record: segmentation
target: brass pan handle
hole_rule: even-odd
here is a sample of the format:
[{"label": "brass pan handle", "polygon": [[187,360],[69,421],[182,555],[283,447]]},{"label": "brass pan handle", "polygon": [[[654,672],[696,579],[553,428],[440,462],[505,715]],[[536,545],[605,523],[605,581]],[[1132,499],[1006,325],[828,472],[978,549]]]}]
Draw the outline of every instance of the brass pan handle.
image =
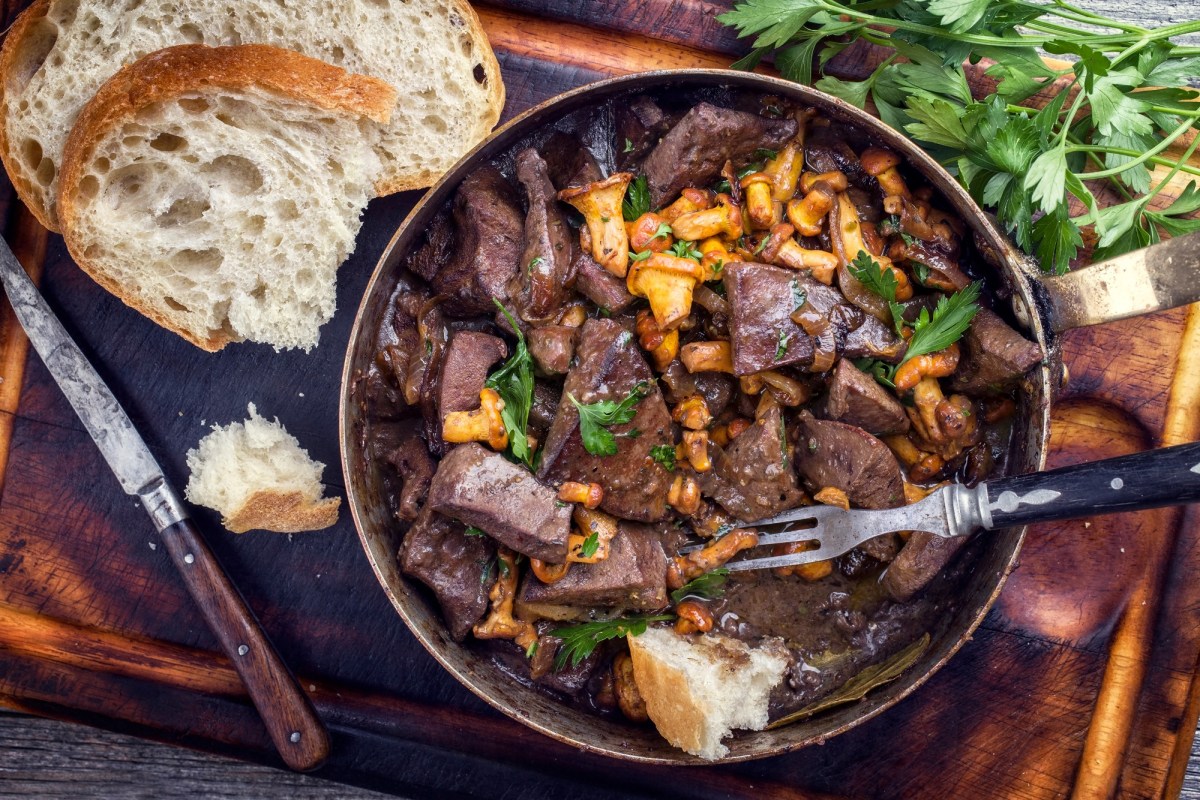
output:
[{"label": "brass pan handle", "polygon": [[[1191,233],[1059,276],[1042,278],[1038,281],[1051,328],[1056,332],[1103,323],[1168,309],[1200,301],[1200,233]],[[1018,316],[1023,316],[1027,309],[1016,308]]]}]

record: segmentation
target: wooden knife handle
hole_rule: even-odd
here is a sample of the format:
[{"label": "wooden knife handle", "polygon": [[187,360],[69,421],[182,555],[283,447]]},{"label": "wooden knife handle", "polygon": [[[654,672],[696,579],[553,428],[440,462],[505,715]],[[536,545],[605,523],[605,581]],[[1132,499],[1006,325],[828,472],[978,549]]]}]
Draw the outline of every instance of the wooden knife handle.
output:
[{"label": "wooden knife handle", "polygon": [[328,734],[310,701],[265,635],[240,593],[232,583],[190,519],[186,518],[163,529],[161,535],[167,551],[183,577],[186,587],[239,674],[281,757],[288,766],[299,771],[315,769],[328,757],[330,746]]},{"label": "wooden knife handle", "polygon": [[987,505],[992,521],[992,528],[997,528],[1125,511],[1131,511],[1200,502],[1200,443],[1191,443],[1065,467],[1050,471],[986,481]]}]

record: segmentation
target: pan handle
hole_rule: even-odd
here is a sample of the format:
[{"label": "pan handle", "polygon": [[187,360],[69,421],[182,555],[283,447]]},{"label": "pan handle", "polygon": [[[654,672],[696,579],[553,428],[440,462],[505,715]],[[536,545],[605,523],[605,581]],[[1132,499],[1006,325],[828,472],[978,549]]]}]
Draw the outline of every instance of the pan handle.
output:
[{"label": "pan handle", "polygon": [[[1168,309],[1200,301],[1200,233],[1191,233],[1058,276],[1041,279],[1035,283],[1049,316],[1050,327],[1056,332],[1103,323]],[[1029,313],[1018,300],[1016,311],[1019,317]]]}]

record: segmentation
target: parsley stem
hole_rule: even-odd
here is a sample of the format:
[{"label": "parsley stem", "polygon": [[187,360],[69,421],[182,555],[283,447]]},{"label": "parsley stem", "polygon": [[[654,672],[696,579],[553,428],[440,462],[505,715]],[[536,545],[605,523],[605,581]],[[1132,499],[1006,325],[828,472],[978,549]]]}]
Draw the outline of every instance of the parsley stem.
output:
[{"label": "parsley stem", "polygon": [[1160,193],[1178,173],[1190,159],[1200,143],[1200,134],[1193,137],[1192,141],[1188,147],[1165,177],[1149,191],[1149,196],[1153,197]]},{"label": "parsley stem", "polygon": [[[1141,156],[1142,152],[1123,148],[1105,146],[1081,144],[1067,146],[1067,152],[1086,152],[1091,153],[1100,152],[1133,157]],[[1186,164],[1182,160],[1176,161],[1171,159],[1158,157],[1152,157],[1147,160],[1152,164],[1174,168],[1178,166],[1180,171],[1200,177],[1200,168]],[[1121,165],[1122,170],[1130,166],[1128,162]]]},{"label": "parsley stem", "polygon": [[1047,12],[1063,18],[1086,24],[1105,26],[1135,34],[1145,34],[1147,30],[1138,26],[1116,20],[1112,20],[1085,9],[1074,6],[1060,0],[1054,0],[1056,8],[1024,3],[1023,5],[1034,8],[1044,8]]},{"label": "parsley stem", "polygon": [[1078,176],[1080,180],[1096,180],[1120,173],[1138,164],[1143,163],[1168,147],[1177,138],[1191,128],[1196,118],[1188,117],[1183,123],[1164,138],[1161,142],[1130,161],[1110,169],[1087,173],[1080,173]]}]

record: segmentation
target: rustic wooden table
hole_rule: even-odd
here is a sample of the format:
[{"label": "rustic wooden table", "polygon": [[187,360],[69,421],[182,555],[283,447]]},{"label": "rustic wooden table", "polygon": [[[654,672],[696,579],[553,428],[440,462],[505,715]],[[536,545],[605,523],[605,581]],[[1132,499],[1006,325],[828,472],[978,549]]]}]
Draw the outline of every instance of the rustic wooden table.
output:
[{"label": "rustic wooden table", "polygon": [[[153,743],[141,738],[0,710],[0,797],[155,797],[215,797],[316,798],[385,797],[377,792],[183,748]],[[1177,22],[1196,14],[1195,4],[1166,0],[1082,0],[1082,4],[1092,9],[1146,23]],[[1182,785],[1182,798],[1200,798],[1200,750],[1194,742]],[[501,796],[513,787],[474,788],[470,796]],[[462,771],[468,772],[469,757],[461,757]],[[455,772],[454,761],[441,768]],[[397,785],[404,785],[403,775],[396,775]],[[953,789],[945,796],[955,796]]]}]

